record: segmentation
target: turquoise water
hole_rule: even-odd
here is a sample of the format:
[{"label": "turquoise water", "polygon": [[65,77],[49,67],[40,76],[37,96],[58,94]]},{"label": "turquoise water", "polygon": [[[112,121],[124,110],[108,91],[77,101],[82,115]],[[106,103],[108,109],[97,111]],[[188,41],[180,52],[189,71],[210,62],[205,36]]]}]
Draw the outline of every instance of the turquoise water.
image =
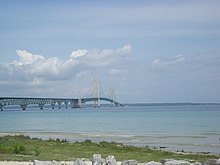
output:
[{"label": "turquoise water", "polygon": [[161,147],[165,147],[165,149],[174,151],[179,150],[198,152],[203,152],[220,153],[220,105],[189,105],[187,106],[130,106],[114,108],[100,108],[96,109],[92,108],[74,109],[69,109],[53,110],[49,108],[42,110],[30,108],[25,111],[20,110],[20,108],[0,112],[0,129],[1,135],[12,133],[20,133],[34,137],[39,137],[44,139],[53,138],[62,138],[71,141],[82,141],[86,139],[90,139],[96,142],[103,140],[121,142],[125,144],[140,146]]}]

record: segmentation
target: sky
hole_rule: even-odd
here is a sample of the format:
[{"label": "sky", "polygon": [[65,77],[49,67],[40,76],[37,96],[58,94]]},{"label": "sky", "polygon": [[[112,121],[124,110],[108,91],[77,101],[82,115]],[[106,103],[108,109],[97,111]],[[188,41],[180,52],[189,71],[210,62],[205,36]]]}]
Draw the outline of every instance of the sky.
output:
[{"label": "sky", "polygon": [[118,101],[124,103],[145,103],[188,102],[220,102],[220,0],[214,0],[114,0],[110,1],[104,0],[83,1],[71,0],[40,0],[36,1],[28,0],[0,0],[0,97],[8,96],[33,97],[67,97],[76,98],[85,96],[91,85],[94,78],[99,78],[106,97],[110,89],[114,89]]}]

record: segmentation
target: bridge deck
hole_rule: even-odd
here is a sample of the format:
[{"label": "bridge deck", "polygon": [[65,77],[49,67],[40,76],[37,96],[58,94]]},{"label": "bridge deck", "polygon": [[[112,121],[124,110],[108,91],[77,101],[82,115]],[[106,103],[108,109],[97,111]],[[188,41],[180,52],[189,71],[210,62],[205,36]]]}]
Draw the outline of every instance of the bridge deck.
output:
[{"label": "bridge deck", "polygon": [[3,110],[3,107],[9,105],[20,105],[23,110],[25,110],[28,105],[35,104],[39,105],[40,109],[43,109],[44,105],[48,104],[51,105],[52,109],[54,109],[55,105],[59,105],[58,106],[60,110],[62,104],[66,105],[65,106],[66,109],[67,107],[67,105],[70,104],[71,106],[71,108],[81,108],[87,102],[95,101],[94,102],[97,108],[98,107],[97,103],[101,100],[106,101],[112,104],[112,106],[121,106],[123,105],[118,102],[109,98],[104,97],[96,98],[95,97],[91,98],[45,98],[37,97],[33,98],[29,97],[0,97],[0,109]]}]

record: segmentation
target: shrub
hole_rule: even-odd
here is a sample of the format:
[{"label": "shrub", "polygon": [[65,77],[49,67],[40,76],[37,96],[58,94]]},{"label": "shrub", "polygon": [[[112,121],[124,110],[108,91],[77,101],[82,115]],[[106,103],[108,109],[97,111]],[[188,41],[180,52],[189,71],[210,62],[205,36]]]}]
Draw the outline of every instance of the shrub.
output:
[{"label": "shrub", "polygon": [[68,141],[66,139],[62,139],[61,142],[63,143],[67,143]]},{"label": "shrub", "polygon": [[23,152],[23,155],[26,149],[24,145],[20,144],[16,144],[13,146],[13,150],[15,154],[22,154]]},{"label": "shrub", "polygon": [[31,139],[30,136],[20,135],[15,135],[15,137],[22,139]]},{"label": "shrub", "polygon": [[86,138],[85,143],[92,143],[92,141],[87,139]]},{"label": "shrub", "polygon": [[36,147],[34,150],[34,152],[35,156],[39,156],[40,152],[39,147]]},{"label": "shrub", "polygon": [[102,147],[108,147],[114,145],[114,144],[104,141],[100,141],[102,142],[99,142],[99,146]]},{"label": "shrub", "polygon": [[4,145],[2,144],[0,144],[0,153],[5,153],[5,149],[6,150]]}]

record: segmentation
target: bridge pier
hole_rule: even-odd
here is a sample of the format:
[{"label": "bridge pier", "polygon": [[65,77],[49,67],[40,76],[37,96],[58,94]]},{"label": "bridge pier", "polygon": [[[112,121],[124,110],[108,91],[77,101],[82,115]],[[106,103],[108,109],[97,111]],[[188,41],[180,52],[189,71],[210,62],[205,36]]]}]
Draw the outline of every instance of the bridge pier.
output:
[{"label": "bridge pier", "polygon": [[78,107],[76,108],[82,108],[82,99],[78,99],[77,102],[76,106]]},{"label": "bridge pier", "polygon": [[82,108],[82,99],[77,99],[77,101],[72,103],[74,104],[73,107],[74,108]]},{"label": "bridge pier", "polygon": [[97,106],[97,104],[95,100],[94,103],[93,107],[96,108]]},{"label": "bridge pier", "polygon": [[112,107],[116,106],[114,105],[114,101],[111,102],[111,107]]},{"label": "bridge pier", "polygon": [[52,109],[54,109],[56,103],[54,102],[52,102],[51,105]]},{"label": "bridge pier", "polygon": [[65,109],[69,108],[68,107],[68,102],[64,102],[65,106]]},{"label": "bridge pier", "polygon": [[100,104],[101,105],[99,100],[95,100],[94,103],[94,108],[100,108]]},{"label": "bridge pier", "polygon": [[26,110],[27,104],[20,104],[20,105],[22,109],[22,110]]},{"label": "bridge pier", "polygon": [[58,103],[58,108],[61,109],[61,106],[62,102],[60,101],[56,102]]},{"label": "bridge pier", "polygon": [[71,109],[73,109],[75,104],[74,101],[72,101],[70,102],[71,106]]},{"label": "bridge pier", "polygon": [[82,100],[80,99],[78,99],[77,104],[80,109],[82,106]]},{"label": "bridge pier", "polygon": [[43,110],[44,104],[42,103],[40,103],[39,106],[41,110]]}]

